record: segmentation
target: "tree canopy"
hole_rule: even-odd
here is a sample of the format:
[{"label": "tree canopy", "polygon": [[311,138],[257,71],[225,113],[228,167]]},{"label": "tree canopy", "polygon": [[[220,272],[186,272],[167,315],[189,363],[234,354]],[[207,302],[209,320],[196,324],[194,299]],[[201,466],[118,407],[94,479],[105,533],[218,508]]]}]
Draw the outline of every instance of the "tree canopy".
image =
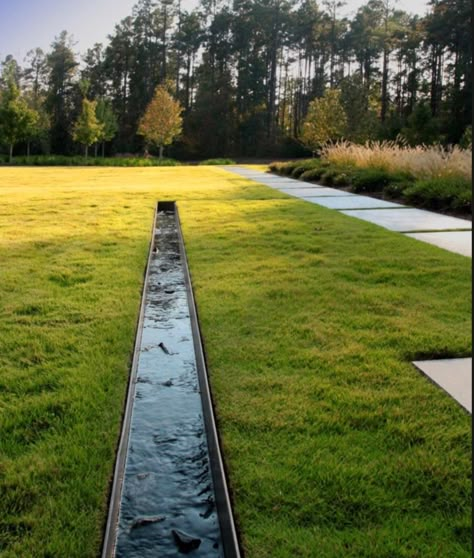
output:
[{"label": "tree canopy", "polygon": [[449,143],[459,142],[472,118],[472,37],[470,27],[472,8],[469,0],[433,0],[423,18],[397,9],[394,0],[366,0],[351,17],[344,16],[340,0],[202,0],[194,10],[184,10],[179,0],[139,0],[129,16],[118,22],[106,44],[94,44],[79,58],[69,35],[64,30],[52,43],[48,53],[32,48],[23,66],[9,55],[1,65],[0,90],[5,91],[11,77],[30,107],[47,115],[49,134],[33,142],[34,150],[49,149],[57,153],[73,153],[78,147],[73,141],[73,126],[82,110],[81,79],[90,83],[88,95],[91,100],[106,103],[116,122],[115,134],[105,141],[110,152],[139,152],[143,150],[144,136],[138,133],[141,120],[159,85],[172,84],[172,95],[183,107],[182,134],[169,150],[176,157],[186,157],[292,155],[303,154],[302,142],[303,126],[313,101],[324,97],[326,90],[341,89],[341,102],[348,117],[346,135],[349,140],[363,142],[369,139],[394,139],[422,114],[433,120],[426,128],[433,132],[434,140]]},{"label": "tree canopy", "polygon": [[152,99],[140,121],[138,133],[144,137],[147,143],[159,147],[160,151],[160,158],[162,158],[163,148],[171,144],[180,134],[182,130],[182,109],[179,103],[170,94],[165,86],[158,86]]},{"label": "tree canopy", "polygon": [[74,125],[73,132],[73,140],[85,145],[85,157],[88,157],[88,148],[95,143],[101,140],[103,132],[103,125],[98,120],[96,114],[97,103],[84,98],[82,102],[82,111]]},{"label": "tree canopy", "polygon": [[303,125],[303,129],[301,139],[306,146],[314,152],[324,146],[327,142],[339,140],[343,137],[347,129],[347,116],[341,101],[341,94],[339,90],[333,89],[328,89],[322,98],[316,99],[310,103],[307,116]]},{"label": "tree canopy", "polygon": [[13,152],[13,148],[18,142],[26,140],[34,134],[39,120],[39,114],[34,110],[29,108],[24,98],[21,97],[19,88],[17,86],[14,79],[10,79],[7,87],[2,93],[0,100],[0,141],[9,146],[9,159],[11,163]]}]

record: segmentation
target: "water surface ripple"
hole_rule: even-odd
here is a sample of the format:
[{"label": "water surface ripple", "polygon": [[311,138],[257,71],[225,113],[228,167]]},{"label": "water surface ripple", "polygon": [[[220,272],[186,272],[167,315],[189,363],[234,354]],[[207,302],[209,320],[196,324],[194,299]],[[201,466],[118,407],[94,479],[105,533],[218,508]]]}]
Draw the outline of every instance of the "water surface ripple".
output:
[{"label": "water surface ripple", "polygon": [[185,554],[198,558],[223,558],[221,535],[215,504],[216,499],[212,480],[196,362],[183,263],[180,253],[176,218],[173,212],[159,211],[154,236],[154,248],[148,273],[143,328],[138,363],[129,442],[122,490],[116,548],[116,558],[159,558],[174,557]]}]

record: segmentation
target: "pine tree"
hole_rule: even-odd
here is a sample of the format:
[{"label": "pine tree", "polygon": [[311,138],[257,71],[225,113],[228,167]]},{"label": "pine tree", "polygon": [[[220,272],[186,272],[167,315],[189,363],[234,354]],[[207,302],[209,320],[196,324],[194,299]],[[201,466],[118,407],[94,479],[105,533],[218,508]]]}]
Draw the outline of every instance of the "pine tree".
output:
[{"label": "pine tree", "polygon": [[57,153],[63,153],[67,151],[70,140],[69,129],[70,131],[74,86],[73,80],[75,76],[78,64],[72,49],[73,45],[71,37],[64,30],[55,40],[52,45],[52,50],[47,57],[47,62],[49,70],[48,84],[49,88],[46,104],[49,113],[51,117],[51,140],[53,151]]}]

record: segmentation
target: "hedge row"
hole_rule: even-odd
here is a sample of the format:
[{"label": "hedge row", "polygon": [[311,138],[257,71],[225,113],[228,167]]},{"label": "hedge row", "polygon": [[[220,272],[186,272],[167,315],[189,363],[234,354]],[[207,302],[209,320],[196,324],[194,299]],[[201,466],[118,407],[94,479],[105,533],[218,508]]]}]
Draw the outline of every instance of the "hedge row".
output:
[{"label": "hedge row", "polygon": [[35,156],[28,157],[24,156],[14,157],[10,164],[7,156],[0,156],[0,164],[4,164],[10,166],[102,166],[125,167],[142,167],[165,166],[176,166],[182,164],[174,159],[143,158],[135,157],[90,157],[86,158],[82,156],[43,155]]},{"label": "hedge row", "polygon": [[270,170],[279,174],[301,179],[308,182],[317,182],[327,186],[345,188],[355,193],[380,194],[385,198],[394,199],[422,208],[444,211],[454,211],[469,214],[471,210],[472,196],[471,184],[469,180],[458,176],[422,180],[416,179],[408,173],[400,172],[396,173],[374,168],[360,168],[352,166],[341,167],[333,165],[323,159],[309,159],[309,160],[281,163],[277,162],[270,165]]},{"label": "hedge row", "polygon": [[[28,157],[24,156],[14,157],[12,163],[9,163],[7,155],[0,155],[0,165],[17,166],[93,166],[128,167],[176,166],[185,164],[176,160],[168,158],[163,159],[138,157],[90,157],[86,158],[81,156],[70,156],[50,155],[32,156]],[[201,165],[231,165],[236,163],[233,159],[209,159],[198,163]]]}]

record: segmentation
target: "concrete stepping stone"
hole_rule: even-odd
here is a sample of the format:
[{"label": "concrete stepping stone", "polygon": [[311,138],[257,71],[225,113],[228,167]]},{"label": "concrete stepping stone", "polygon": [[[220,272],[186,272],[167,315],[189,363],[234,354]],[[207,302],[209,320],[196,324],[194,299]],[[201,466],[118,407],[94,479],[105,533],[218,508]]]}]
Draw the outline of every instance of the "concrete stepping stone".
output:
[{"label": "concrete stepping stone", "polygon": [[459,359],[451,359],[420,361],[412,362],[416,367],[431,380],[438,385],[452,397],[470,413],[472,414],[472,358],[461,358]]},{"label": "concrete stepping stone", "polygon": [[302,188],[309,188],[314,190],[320,188],[325,188],[320,184],[314,184],[311,182],[303,182],[300,180],[297,181],[295,180],[292,182],[285,182],[283,183],[279,182],[273,183],[280,188],[284,188],[288,190],[299,190]]},{"label": "concrete stepping stone", "polygon": [[310,188],[279,188],[280,191],[289,195],[297,197],[309,201],[314,197],[327,196],[344,196],[351,197],[356,195],[344,191],[331,188],[322,187],[318,187],[314,188],[308,187]]},{"label": "concrete stepping stone", "polygon": [[252,169],[247,169],[242,167],[236,166],[221,166],[218,168],[238,174],[242,176],[249,176],[249,175],[257,177],[266,174],[266,173],[258,171],[256,171]]},{"label": "concrete stepping stone", "polygon": [[472,224],[470,221],[413,208],[403,208],[405,209],[369,210],[353,210],[343,211],[344,214],[364,220],[378,225],[393,231],[402,232],[430,231],[443,230],[471,230]]},{"label": "concrete stepping stone", "polygon": [[353,195],[347,196],[324,197],[320,199],[310,201],[331,209],[343,210],[358,209],[374,209],[397,208],[403,209],[406,208],[405,206],[395,203],[366,196]]},{"label": "concrete stepping stone", "polygon": [[314,188],[319,187],[311,183],[307,183],[299,181],[282,180],[276,181],[272,179],[260,178],[248,178],[250,179],[263,184],[277,187],[294,188],[300,188],[305,187]]},{"label": "concrete stepping stone", "polygon": [[447,232],[412,233],[407,234],[406,236],[425,242],[464,256],[472,257],[472,231],[449,231]]},{"label": "concrete stepping stone", "polygon": [[[265,182],[265,183],[269,182],[274,183],[285,183],[290,185],[301,186],[302,184],[306,184],[302,181],[293,179],[289,177],[280,177],[264,173],[260,175],[242,175],[246,178],[260,182]],[[306,183],[312,186],[315,185],[312,183]]]},{"label": "concrete stepping stone", "polygon": [[[273,180],[273,177],[272,177],[268,175],[252,175],[244,174],[246,175],[241,175],[244,176],[246,178],[259,181],[264,180]],[[279,179],[279,181],[283,181],[286,179],[278,177]]]}]

